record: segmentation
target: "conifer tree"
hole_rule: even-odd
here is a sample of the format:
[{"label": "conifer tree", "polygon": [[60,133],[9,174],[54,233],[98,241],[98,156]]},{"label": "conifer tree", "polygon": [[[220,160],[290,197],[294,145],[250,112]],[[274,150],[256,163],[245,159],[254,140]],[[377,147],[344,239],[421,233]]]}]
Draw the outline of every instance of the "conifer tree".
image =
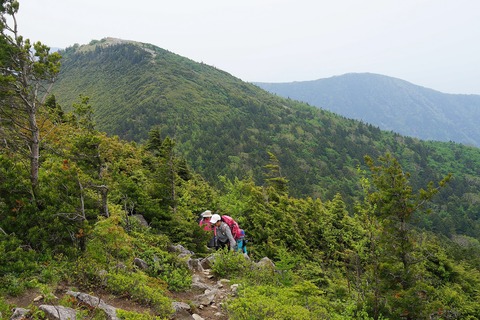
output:
[{"label": "conifer tree", "polygon": [[279,194],[283,194],[284,195],[288,193],[288,180],[284,177],[283,177],[281,173],[281,169],[279,161],[276,156],[272,153],[268,151],[269,158],[269,162],[264,168],[266,169],[265,178],[267,189],[269,188],[273,191]]},{"label": "conifer tree", "polygon": [[[370,157],[366,156],[365,160],[372,173],[372,185],[375,189],[367,195],[370,204],[370,208],[374,208],[375,219],[379,221],[382,232],[377,244],[381,248],[382,256],[380,257],[382,269],[380,273],[383,288],[392,288],[397,291],[392,296],[399,297],[403,294],[410,294],[411,290],[416,285],[418,272],[417,268],[423,260],[414,239],[411,222],[414,214],[420,212],[433,197],[449,180],[450,176],[445,177],[436,187],[431,181],[425,189],[420,189],[416,194],[409,182],[410,173],[404,172],[399,162],[394,157],[388,154],[379,158],[380,165],[376,165]],[[416,311],[414,305],[408,306],[400,305],[398,310],[392,312],[398,315],[402,312],[413,316]],[[399,298],[393,300],[390,304],[395,307],[395,303],[404,301]],[[420,299],[417,295],[413,294],[412,299]],[[379,267],[379,261],[373,262]]]},{"label": "conifer tree", "polygon": [[[157,186],[155,192],[162,201],[162,205],[166,210],[170,209],[175,213],[177,209],[177,184],[179,180],[178,173],[179,161],[176,156],[174,151],[175,143],[174,139],[167,136],[164,140],[161,137],[160,130],[158,129],[152,129],[149,133],[149,139],[146,143],[146,150],[150,151],[156,158],[156,162],[152,169],[157,175]],[[184,162],[182,163],[182,175],[188,178],[188,176]]]},{"label": "conifer tree", "polygon": [[50,48],[40,42],[32,44],[29,39],[25,39],[19,34],[16,16],[19,9],[19,2],[15,0],[0,1],[0,122],[2,129],[1,133],[4,146],[22,153],[29,162],[30,170],[30,178],[33,200],[38,185],[40,161],[41,125],[39,118],[60,68],[60,55],[56,53],[50,53]]}]

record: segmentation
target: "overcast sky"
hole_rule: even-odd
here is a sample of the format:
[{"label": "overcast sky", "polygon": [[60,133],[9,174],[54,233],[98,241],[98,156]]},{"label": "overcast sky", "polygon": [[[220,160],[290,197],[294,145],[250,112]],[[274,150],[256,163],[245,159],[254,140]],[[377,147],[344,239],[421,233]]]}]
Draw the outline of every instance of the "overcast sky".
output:
[{"label": "overcast sky", "polygon": [[84,44],[107,37],[150,43],[196,61],[215,66],[245,81],[254,82],[284,82],[314,80],[352,72],[371,72],[399,78],[413,83],[447,93],[480,94],[480,0],[226,0],[20,0],[18,20],[20,34],[35,41],[40,41],[52,47],[68,47],[76,43]]}]

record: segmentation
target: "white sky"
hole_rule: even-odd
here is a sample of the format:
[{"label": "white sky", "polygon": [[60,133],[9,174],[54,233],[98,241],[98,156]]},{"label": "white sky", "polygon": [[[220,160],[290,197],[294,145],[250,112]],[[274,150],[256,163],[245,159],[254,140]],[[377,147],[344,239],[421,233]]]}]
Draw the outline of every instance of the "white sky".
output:
[{"label": "white sky", "polygon": [[284,82],[314,80],[352,72],[371,72],[399,78],[423,86],[448,93],[480,94],[480,0],[240,0],[58,0],[20,0],[20,9],[18,17],[20,35],[35,41],[40,41],[52,47],[68,47],[76,43],[84,44],[107,37],[150,43],[196,61],[215,66],[245,81],[254,82]]}]

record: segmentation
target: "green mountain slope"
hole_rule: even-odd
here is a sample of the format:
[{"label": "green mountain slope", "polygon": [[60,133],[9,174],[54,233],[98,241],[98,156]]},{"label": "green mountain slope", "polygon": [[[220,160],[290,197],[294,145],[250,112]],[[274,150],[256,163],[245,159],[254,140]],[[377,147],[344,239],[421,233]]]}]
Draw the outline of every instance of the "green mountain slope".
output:
[{"label": "green mountain slope", "polygon": [[63,53],[62,71],[54,90],[58,100],[66,109],[82,94],[89,96],[94,109],[98,129],[124,138],[141,142],[145,140],[150,129],[158,126],[163,136],[172,136],[177,142],[177,151],[183,155],[195,170],[215,184],[219,175],[242,178],[252,176],[259,184],[263,180],[269,152],[275,154],[280,161],[282,173],[289,181],[290,193],[299,196],[309,196],[331,199],[337,193],[342,194],[351,205],[359,190],[356,168],[363,165],[364,154],[374,157],[391,151],[411,173],[413,185],[425,185],[426,181],[437,180],[452,171],[455,179],[437,200],[433,226],[426,221],[421,223],[448,233],[463,233],[480,236],[476,213],[480,211],[480,201],[477,201],[480,190],[480,150],[451,143],[427,143],[380,130],[373,126],[340,117],[330,112],[270,94],[252,84],[248,84],[216,68],[195,62],[151,45],[106,38],[87,45],[68,48]]},{"label": "green mountain slope", "polygon": [[404,135],[415,137],[425,140],[453,141],[469,145],[480,146],[480,130],[477,120],[480,116],[480,95],[447,94],[412,84],[406,81],[381,75],[368,73],[352,74],[311,81],[284,83],[255,83],[260,87],[270,92],[311,104],[350,118],[363,121],[378,126],[383,130],[391,130]]}]

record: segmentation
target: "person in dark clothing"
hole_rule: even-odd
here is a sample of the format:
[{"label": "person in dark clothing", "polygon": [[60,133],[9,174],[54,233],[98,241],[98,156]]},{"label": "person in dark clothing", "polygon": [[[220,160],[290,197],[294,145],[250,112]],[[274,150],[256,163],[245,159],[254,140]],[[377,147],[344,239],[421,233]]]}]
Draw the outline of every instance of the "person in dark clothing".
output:
[{"label": "person in dark clothing", "polygon": [[230,227],[226,223],[222,221],[220,215],[216,214],[213,214],[210,222],[214,227],[216,231],[217,243],[217,249],[228,247],[232,251],[236,251],[236,241],[233,236]]}]

